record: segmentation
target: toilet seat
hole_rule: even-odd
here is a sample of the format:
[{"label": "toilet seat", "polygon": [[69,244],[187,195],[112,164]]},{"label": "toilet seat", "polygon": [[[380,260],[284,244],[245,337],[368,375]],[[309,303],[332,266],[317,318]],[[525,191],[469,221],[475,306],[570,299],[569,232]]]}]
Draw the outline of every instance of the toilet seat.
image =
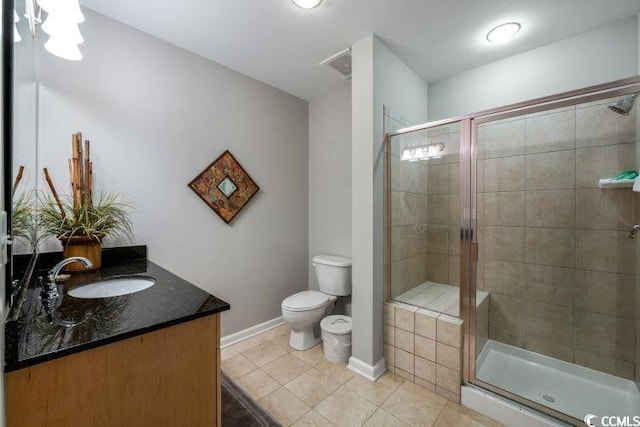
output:
[{"label": "toilet seat", "polygon": [[330,296],[319,291],[307,290],[292,295],[284,299],[282,303],[282,308],[291,311],[295,312],[312,310],[326,305],[330,299]]}]

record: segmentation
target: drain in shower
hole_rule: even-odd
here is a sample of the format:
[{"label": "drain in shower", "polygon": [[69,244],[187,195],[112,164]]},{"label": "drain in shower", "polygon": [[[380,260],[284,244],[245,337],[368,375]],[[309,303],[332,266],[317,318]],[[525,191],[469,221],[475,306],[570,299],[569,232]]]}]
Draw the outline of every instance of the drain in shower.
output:
[{"label": "drain in shower", "polygon": [[552,403],[554,403],[556,402],[556,398],[550,395],[546,394],[542,395],[542,397],[545,401]]}]

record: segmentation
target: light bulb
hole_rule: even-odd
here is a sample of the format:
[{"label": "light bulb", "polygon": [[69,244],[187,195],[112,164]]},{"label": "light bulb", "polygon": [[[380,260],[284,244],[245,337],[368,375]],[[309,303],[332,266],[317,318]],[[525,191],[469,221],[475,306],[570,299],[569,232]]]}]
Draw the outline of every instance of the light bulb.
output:
[{"label": "light bulb", "polygon": [[49,15],[56,15],[56,16],[75,23],[79,23],[84,22],[84,16],[79,5],[78,0],[37,0],[39,6]]},{"label": "light bulb", "polygon": [[53,37],[59,38],[72,43],[79,44],[85,42],[80,32],[77,24],[60,18],[52,14],[47,17],[47,20],[43,23],[42,28],[46,33]]},{"label": "light bulb", "polygon": [[51,36],[44,46],[46,50],[50,52],[50,53],[63,59],[77,61],[82,59],[82,55],[79,49],[77,44],[57,37]]}]

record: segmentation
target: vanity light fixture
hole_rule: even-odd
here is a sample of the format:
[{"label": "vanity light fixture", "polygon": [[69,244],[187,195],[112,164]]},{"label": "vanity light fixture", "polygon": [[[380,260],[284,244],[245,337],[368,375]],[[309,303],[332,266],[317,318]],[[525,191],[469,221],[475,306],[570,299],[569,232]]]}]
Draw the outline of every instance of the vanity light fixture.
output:
[{"label": "vanity light fixture", "polygon": [[437,159],[442,157],[441,153],[444,149],[444,143],[433,143],[426,145],[409,148],[404,149],[401,158],[402,161],[408,161],[413,162],[421,160]]},{"label": "vanity light fixture", "polygon": [[520,31],[521,27],[520,23],[514,22],[510,22],[508,23],[502,24],[495,27],[488,32],[486,37],[489,42],[496,43],[504,43],[510,40]]},{"label": "vanity light fixture", "polygon": [[18,42],[21,41],[21,37],[18,31],[17,26],[18,21],[19,23],[19,18],[17,13],[14,8],[14,42]]},{"label": "vanity light fixture", "polygon": [[303,9],[312,9],[318,6],[323,1],[321,0],[292,0],[294,4]]},{"label": "vanity light fixture", "polygon": [[[80,8],[78,0],[25,0],[25,17],[28,21],[31,34],[35,37],[37,29],[37,25],[42,22],[41,13],[44,9],[47,15],[46,21],[42,24],[42,30],[50,36],[44,46],[46,50],[54,55],[64,59],[76,61],[82,59],[82,54],[77,46],[85,41],[79,31],[78,25],[84,21],[84,17]],[[14,41],[20,41],[20,37],[16,29],[14,36]]]},{"label": "vanity light fixture", "polygon": [[84,42],[77,25],[85,21],[79,5],[78,0],[37,0],[38,5],[47,13],[47,18],[42,27],[43,31],[50,36],[44,46],[47,51],[61,58],[69,60],[79,60],[83,58],[78,45]]}]

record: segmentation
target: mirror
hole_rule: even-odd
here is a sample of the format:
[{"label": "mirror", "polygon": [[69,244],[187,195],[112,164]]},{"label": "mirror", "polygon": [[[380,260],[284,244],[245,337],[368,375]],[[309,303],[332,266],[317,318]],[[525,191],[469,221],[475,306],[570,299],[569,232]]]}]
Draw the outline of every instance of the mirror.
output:
[{"label": "mirror", "polygon": [[[11,125],[12,139],[12,151],[11,159],[12,167],[11,180],[5,183],[7,191],[11,194],[12,205],[11,226],[13,239],[12,254],[14,261],[19,256],[35,255],[37,248],[34,216],[31,208],[35,202],[36,191],[38,183],[36,140],[37,132],[37,84],[35,68],[34,43],[25,14],[25,2],[15,2],[15,8],[18,19],[14,36],[12,59],[13,104]],[[28,262],[20,263],[12,262],[11,283],[18,284],[24,277]],[[11,286],[7,286],[8,302],[10,297]]]}]

